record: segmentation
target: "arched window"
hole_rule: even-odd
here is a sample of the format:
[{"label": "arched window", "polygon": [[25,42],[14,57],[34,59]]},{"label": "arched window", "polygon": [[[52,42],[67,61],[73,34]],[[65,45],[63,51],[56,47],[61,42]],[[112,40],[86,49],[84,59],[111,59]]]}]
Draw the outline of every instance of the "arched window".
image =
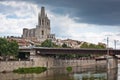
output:
[{"label": "arched window", "polygon": [[44,35],[44,31],[42,29],[42,35]]},{"label": "arched window", "polygon": [[39,24],[41,25],[41,20],[39,20]]},{"label": "arched window", "polygon": [[44,25],[44,20],[42,18],[42,25]]},{"label": "arched window", "polygon": [[49,25],[49,22],[47,22],[47,25]]}]

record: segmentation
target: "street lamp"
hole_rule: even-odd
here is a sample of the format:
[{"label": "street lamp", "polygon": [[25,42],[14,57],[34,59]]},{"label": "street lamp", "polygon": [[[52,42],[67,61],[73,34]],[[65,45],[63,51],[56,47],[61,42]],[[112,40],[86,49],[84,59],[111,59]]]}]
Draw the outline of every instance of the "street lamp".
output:
[{"label": "street lamp", "polygon": [[109,37],[106,38],[108,39],[103,39],[106,41],[106,45],[107,55],[109,55]]},{"label": "street lamp", "polygon": [[107,55],[109,55],[109,37],[107,37]]},{"label": "street lamp", "polygon": [[107,37],[107,48],[109,48],[109,37]]},{"label": "street lamp", "polygon": [[116,50],[116,45],[119,40],[114,40],[114,45]]}]

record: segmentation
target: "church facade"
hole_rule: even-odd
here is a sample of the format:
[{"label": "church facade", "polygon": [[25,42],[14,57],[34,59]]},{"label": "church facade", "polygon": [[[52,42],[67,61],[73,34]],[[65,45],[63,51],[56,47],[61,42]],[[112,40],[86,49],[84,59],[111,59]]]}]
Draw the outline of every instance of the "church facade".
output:
[{"label": "church facade", "polygon": [[26,39],[31,40],[43,41],[47,39],[49,39],[54,40],[55,38],[55,34],[51,34],[50,21],[48,18],[46,13],[45,12],[45,8],[43,7],[41,7],[41,11],[38,15],[38,25],[36,25],[36,28],[31,29],[25,28],[23,29],[23,33],[22,37]]}]

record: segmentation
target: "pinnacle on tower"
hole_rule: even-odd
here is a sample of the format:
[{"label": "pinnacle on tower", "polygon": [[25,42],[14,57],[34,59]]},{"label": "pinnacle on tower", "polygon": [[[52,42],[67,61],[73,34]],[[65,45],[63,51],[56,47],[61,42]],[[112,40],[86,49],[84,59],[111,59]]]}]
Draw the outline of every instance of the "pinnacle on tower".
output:
[{"label": "pinnacle on tower", "polygon": [[41,7],[41,16],[45,16],[45,8],[43,7]]}]

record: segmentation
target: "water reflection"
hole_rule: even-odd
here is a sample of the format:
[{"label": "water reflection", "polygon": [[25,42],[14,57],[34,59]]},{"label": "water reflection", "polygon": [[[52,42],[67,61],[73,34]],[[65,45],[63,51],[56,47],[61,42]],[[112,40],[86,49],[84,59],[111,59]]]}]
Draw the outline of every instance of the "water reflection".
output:
[{"label": "water reflection", "polygon": [[116,68],[117,69],[112,69],[107,71],[107,79],[110,80],[120,80],[118,79],[117,79],[118,73],[118,69]]},{"label": "water reflection", "polygon": [[[66,68],[53,69],[47,70],[47,71],[40,74],[24,74],[8,73],[0,73],[0,80],[120,80],[118,79],[117,78],[117,73],[119,69],[117,70],[118,69],[114,69],[107,71],[105,67],[106,66],[99,67],[101,66],[97,67],[99,66],[91,66],[87,67],[83,67],[85,68],[81,67],[74,67],[72,71],[73,72],[67,72]],[[88,77],[92,79],[82,79],[85,78]],[[103,78],[105,79],[102,79]]]}]

